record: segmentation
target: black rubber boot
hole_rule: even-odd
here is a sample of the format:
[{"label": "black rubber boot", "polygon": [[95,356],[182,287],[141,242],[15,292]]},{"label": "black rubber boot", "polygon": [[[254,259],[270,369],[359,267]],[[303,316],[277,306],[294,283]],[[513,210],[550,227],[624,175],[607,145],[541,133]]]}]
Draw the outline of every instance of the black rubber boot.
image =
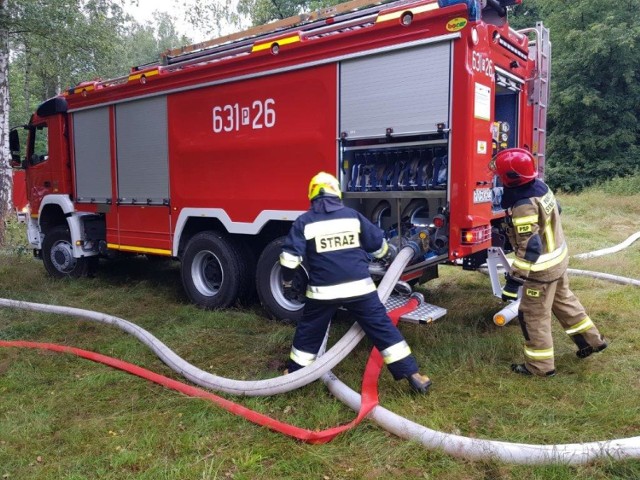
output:
[{"label": "black rubber boot", "polygon": [[407,379],[412,389],[417,393],[426,394],[431,386],[433,382],[428,377],[417,372],[406,378]]},{"label": "black rubber boot", "polygon": [[[522,375],[529,376],[533,376],[534,374],[530,371],[527,368],[525,364],[511,364],[511,368],[512,372]],[[555,369],[545,373],[544,376],[549,377],[553,376],[557,373]]]},{"label": "black rubber boot", "polygon": [[602,351],[608,347],[607,341],[604,341],[600,346],[594,347],[590,346],[580,349],[576,352],[576,356],[581,359],[587,358],[594,353],[597,353]]}]

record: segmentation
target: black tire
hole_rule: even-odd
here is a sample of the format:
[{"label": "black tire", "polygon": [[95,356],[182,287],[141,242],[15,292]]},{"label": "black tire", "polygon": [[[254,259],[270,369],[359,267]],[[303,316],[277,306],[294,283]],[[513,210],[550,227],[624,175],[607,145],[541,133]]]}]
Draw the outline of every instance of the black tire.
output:
[{"label": "black tire", "polygon": [[256,257],[255,253],[245,240],[238,238],[234,243],[240,255],[241,260],[244,264],[245,272],[244,284],[241,286],[238,297],[239,302],[243,306],[249,306],[255,303],[257,301],[256,280]]},{"label": "black tire", "polygon": [[226,235],[211,231],[205,231],[194,235],[188,242],[181,260],[181,276],[184,289],[189,299],[199,307],[207,309],[218,309],[228,307],[234,304],[238,297],[242,288],[246,288],[248,268],[238,249],[234,245],[233,241]]},{"label": "black tire", "polygon": [[302,316],[306,288],[308,280],[307,272],[303,264],[297,268],[293,281],[294,289],[299,292],[297,301],[288,300],[284,296],[281,285],[282,279],[282,273],[279,258],[284,240],[284,236],[274,240],[266,246],[259,258],[256,273],[256,284],[259,299],[264,309],[271,318],[291,323],[297,323]]},{"label": "black tire", "polygon": [[93,272],[94,266],[97,265],[97,257],[89,257],[73,258],[73,247],[69,230],[67,226],[60,225],[53,228],[45,235],[42,246],[42,257],[45,268],[49,275],[55,278],[63,278],[67,277],[78,278],[86,276]]}]

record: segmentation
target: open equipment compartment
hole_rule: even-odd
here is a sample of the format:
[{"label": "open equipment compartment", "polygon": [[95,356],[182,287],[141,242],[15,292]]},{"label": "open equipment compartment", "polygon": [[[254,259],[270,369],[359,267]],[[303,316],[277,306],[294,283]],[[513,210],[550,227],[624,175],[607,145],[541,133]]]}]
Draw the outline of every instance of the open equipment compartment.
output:
[{"label": "open equipment compartment", "polygon": [[[340,62],[340,179],[346,205],[356,209],[385,231],[388,238],[406,234],[408,229],[429,228],[431,249],[425,256],[425,261],[447,255],[448,235],[445,216],[449,195],[449,141],[451,73],[453,47],[451,37],[445,36],[430,39],[422,44],[382,49]],[[436,227],[433,220],[439,215],[443,224]]]}]

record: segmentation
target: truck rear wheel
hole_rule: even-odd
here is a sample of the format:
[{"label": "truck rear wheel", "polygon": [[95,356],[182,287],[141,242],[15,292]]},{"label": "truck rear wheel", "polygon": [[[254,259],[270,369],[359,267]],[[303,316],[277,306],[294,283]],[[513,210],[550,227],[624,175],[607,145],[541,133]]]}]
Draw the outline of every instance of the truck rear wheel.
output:
[{"label": "truck rear wheel", "polygon": [[284,297],[282,286],[282,268],[279,262],[279,258],[285,238],[281,237],[268,244],[261,254],[257,264],[256,277],[257,292],[262,306],[270,317],[292,323],[297,323],[302,315],[308,276],[304,264],[297,268],[293,281],[294,288],[299,294],[297,300],[290,300]]},{"label": "truck rear wheel", "polygon": [[246,287],[248,268],[245,261],[241,256],[238,250],[227,236],[213,231],[205,231],[194,235],[188,242],[183,256],[181,260],[181,275],[183,286],[188,297],[194,304],[207,309],[216,309],[229,307],[236,301],[242,288]]},{"label": "truck rear wheel", "polygon": [[73,255],[73,247],[69,230],[66,226],[60,225],[52,229],[45,235],[42,246],[42,257],[45,268],[49,275],[56,278],[72,277],[77,278],[87,276],[90,272],[92,266],[96,261],[97,257],[87,257],[75,258]]}]

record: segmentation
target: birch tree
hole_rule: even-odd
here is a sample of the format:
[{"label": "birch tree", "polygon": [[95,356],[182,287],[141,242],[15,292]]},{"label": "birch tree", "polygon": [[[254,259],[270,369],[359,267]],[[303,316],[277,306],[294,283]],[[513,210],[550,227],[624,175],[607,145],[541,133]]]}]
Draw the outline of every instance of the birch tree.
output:
[{"label": "birch tree", "polygon": [[8,79],[9,49],[8,45],[9,37],[9,19],[8,0],[0,0],[0,245],[4,245],[5,220],[11,208],[12,190],[12,177],[10,163],[9,138],[9,88]]},{"label": "birch tree", "polygon": [[60,90],[80,81],[95,78],[103,71],[108,74],[116,70],[123,71],[119,55],[122,51],[122,41],[128,20],[121,7],[124,0],[115,1],[105,0],[0,0],[0,244],[3,243],[5,222],[10,210],[12,194],[12,174],[10,166],[9,135],[9,71],[11,56],[23,59],[24,71],[24,112],[31,112],[37,103],[57,94]]}]

